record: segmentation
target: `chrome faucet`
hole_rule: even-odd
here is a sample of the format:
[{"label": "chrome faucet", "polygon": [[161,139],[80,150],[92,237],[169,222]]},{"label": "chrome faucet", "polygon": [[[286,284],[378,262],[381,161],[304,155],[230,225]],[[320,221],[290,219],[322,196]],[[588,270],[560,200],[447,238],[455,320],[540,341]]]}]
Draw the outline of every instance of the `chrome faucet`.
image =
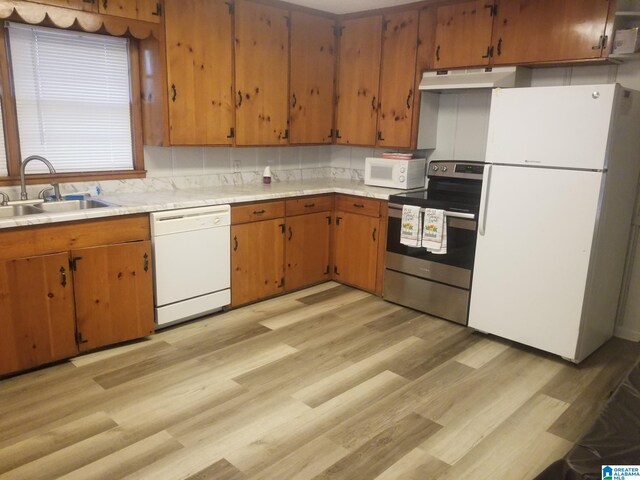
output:
[{"label": "chrome faucet", "polygon": [[0,192],[0,198],[2,199],[0,202],[0,206],[6,206],[10,200],[9,196],[5,193],[4,192]]},{"label": "chrome faucet", "polygon": [[[26,190],[26,186],[25,171],[27,164],[34,160],[40,161],[46,165],[49,170],[50,174],[55,175],[56,171],[50,162],[45,158],[41,156],[36,155],[32,155],[23,160],[20,169],[21,198],[21,200],[28,200],[28,195]],[[62,200],[58,183],[53,183],[51,184],[54,189],[54,194],[56,201]]]}]

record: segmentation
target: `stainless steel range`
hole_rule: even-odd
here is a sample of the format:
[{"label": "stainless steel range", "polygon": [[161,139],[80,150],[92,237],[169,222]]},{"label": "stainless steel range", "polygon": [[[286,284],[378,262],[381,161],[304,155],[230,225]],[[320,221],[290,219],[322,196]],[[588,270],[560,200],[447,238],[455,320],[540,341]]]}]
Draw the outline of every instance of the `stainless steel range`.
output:
[{"label": "stainless steel range", "polygon": [[[462,324],[467,324],[469,302],[477,233],[477,218],[479,209],[484,163],[474,162],[431,161],[428,171],[428,189],[392,195],[389,199],[389,220],[383,296],[386,300]],[[403,204],[444,210],[446,217],[447,239],[447,254],[431,254],[424,248],[409,247],[400,243],[402,210]]]}]

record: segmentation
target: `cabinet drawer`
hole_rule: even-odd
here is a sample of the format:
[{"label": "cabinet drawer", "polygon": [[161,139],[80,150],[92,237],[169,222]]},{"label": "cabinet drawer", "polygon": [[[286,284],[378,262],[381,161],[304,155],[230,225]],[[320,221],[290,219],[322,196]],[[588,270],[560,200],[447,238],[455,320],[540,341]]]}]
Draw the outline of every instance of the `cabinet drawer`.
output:
[{"label": "cabinet drawer", "polygon": [[380,217],[380,201],[378,200],[354,196],[338,195],[336,201],[336,210],[350,212],[373,217]]},{"label": "cabinet drawer", "polygon": [[233,225],[238,224],[284,217],[285,213],[285,201],[274,201],[272,202],[261,202],[242,205],[232,207],[231,212],[231,221]]},{"label": "cabinet drawer", "polygon": [[331,211],[333,207],[333,199],[332,195],[324,195],[320,196],[313,196],[290,199],[286,200],[286,215],[291,216],[314,213],[320,212]]}]

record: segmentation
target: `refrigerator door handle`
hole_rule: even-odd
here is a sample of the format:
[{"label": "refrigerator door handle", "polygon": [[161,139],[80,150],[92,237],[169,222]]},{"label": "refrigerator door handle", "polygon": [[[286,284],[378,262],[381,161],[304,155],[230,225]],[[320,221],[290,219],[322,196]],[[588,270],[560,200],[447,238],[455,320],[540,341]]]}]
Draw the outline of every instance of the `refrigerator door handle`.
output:
[{"label": "refrigerator door handle", "polygon": [[481,201],[479,209],[479,220],[478,225],[479,234],[483,236],[485,235],[486,214],[490,184],[491,174],[493,165],[489,164],[485,166],[483,174],[483,180],[481,192]]}]

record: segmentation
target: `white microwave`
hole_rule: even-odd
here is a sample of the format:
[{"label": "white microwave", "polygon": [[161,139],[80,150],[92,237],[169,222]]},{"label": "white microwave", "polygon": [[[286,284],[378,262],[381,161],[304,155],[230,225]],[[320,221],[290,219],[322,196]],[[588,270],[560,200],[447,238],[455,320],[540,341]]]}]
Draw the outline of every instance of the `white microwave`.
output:
[{"label": "white microwave", "polygon": [[367,157],[365,163],[365,184],[368,185],[402,189],[410,189],[424,187],[425,181],[425,175],[426,159],[408,159],[404,160]]}]

